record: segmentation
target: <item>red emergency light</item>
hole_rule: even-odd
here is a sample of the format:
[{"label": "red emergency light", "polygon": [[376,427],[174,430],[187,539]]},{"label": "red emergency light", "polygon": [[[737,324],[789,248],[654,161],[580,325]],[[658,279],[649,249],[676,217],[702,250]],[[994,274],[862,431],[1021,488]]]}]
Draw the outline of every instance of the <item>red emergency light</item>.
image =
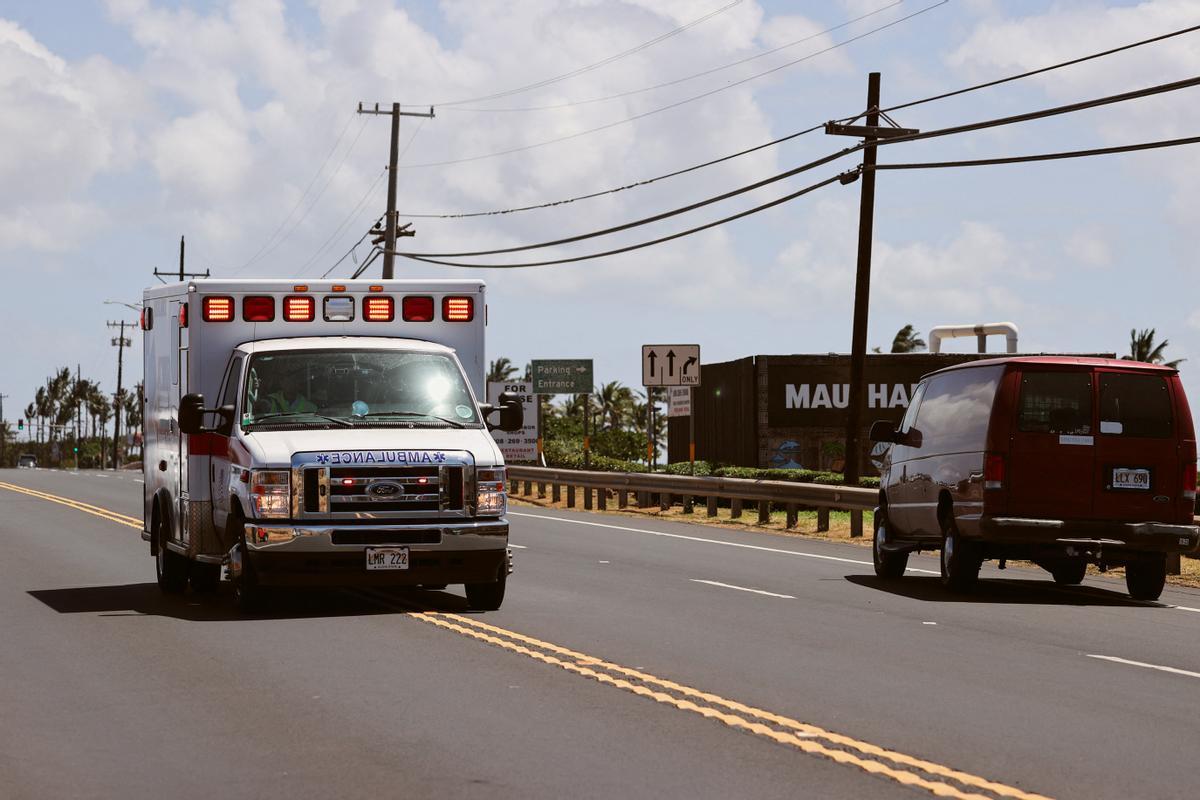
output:
[{"label": "red emergency light", "polygon": [[293,295],[285,297],[283,305],[283,316],[286,321],[297,322],[312,322],[315,318],[315,299],[310,296]]},{"label": "red emergency light", "polygon": [[203,300],[202,315],[205,322],[225,322],[232,321],[234,316],[234,298],[227,296],[207,296]]},{"label": "red emergency light", "polygon": [[428,322],[434,320],[435,307],[433,298],[428,296],[405,296],[402,302],[402,316],[404,321],[411,322]]},{"label": "red emergency light", "polygon": [[394,320],[394,302],[391,296],[369,296],[363,299],[363,316],[367,321],[378,322],[390,322]]},{"label": "red emergency light", "polygon": [[181,328],[187,328],[187,313],[188,303],[181,303],[179,307],[179,324]]},{"label": "red emergency light", "polygon": [[274,296],[248,296],[243,299],[243,320],[251,322],[272,322],[275,317],[275,309]]},{"label": "red emergency light", "polygon": [[472,297],[454,297],[448,296],[443,298],[442,309],[442,316],[444,321],[457,322],[469,322],[473,319],[474,309]]}]

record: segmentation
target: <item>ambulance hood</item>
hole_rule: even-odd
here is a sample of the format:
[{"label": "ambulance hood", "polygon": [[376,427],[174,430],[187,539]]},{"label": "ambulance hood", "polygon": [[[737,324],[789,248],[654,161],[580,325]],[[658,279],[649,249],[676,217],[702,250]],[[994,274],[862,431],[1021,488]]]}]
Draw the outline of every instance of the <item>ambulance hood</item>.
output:
[{"label": "ambulance hood", "polygon": [[483,429],[410,428],[335,428],[323,429],[255,430],[245,435],[243,440],[249,448],[255,467],[290,467],[292,454],[304,452],[327,453],[344,453],[358,451],[426,451],[439,452],[466,451],[472,454],[477,466],[503,465],[503,457],[489,433]]}]

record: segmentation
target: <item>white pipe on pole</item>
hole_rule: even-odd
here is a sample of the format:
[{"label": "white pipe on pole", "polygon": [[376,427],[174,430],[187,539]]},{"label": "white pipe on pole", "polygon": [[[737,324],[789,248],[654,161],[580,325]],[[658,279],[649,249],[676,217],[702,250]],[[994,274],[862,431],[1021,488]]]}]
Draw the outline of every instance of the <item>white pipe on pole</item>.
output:
[{"label": "white pipe on pole", "polygon": [[942,339],[974,336],[979,338],[979,352],[986,352],[984,345],[984,338],[988,335],[1004,335],[1006,339],[1006,352],[1011,355],[1017,352],[1019,330],[1015,323],[1009,322],[992,323],[965,325],[946,325],[934,327],[929,334],[929,347],[931,353],[939,353]]}]

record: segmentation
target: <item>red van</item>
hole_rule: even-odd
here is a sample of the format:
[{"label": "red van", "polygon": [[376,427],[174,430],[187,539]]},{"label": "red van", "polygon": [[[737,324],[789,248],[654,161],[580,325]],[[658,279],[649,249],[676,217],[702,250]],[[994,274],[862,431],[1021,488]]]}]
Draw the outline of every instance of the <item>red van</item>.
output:
[{"label": "red van", "polygon": [[901,577],[910,552],[940,549],[942,582],[953,590],[970,589],[985,559],[1026,559],[1044,567],[1059,584],[1080,584],[1089,563],[1125,567],[1129,595],[1146,601],[1158,598],[1165,584],[1167,553],[1194,553],[1200,546],[1200,526],[1194,525],[1197,443],[1187,400],[1176,369],[1124,360],[1043,356],[999,358],[953,366],[927,375],[920,381],[898,430],[883,420],[872,425],[871,440],[892,443],[883,459],[879,508],[875,516],[874,565],[879,577]]}]

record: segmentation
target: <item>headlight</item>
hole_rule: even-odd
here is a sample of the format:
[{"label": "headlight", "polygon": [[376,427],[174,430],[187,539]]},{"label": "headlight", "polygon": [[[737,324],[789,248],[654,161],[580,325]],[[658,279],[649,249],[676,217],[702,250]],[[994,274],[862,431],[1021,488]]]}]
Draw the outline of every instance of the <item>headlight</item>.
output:
[{"label": "headlight", "polygon": [[502,516],[506,511],[506,471],[504,467],[479,469],[476,474],[477,484],[477,490],[476,513],[480,516]]},{"label": "headlight", "polygon": [[250,494],[254,512],[256,518],[288,518],[290,510],[290,474],[288,470],[252,470],[250,484]]}]

